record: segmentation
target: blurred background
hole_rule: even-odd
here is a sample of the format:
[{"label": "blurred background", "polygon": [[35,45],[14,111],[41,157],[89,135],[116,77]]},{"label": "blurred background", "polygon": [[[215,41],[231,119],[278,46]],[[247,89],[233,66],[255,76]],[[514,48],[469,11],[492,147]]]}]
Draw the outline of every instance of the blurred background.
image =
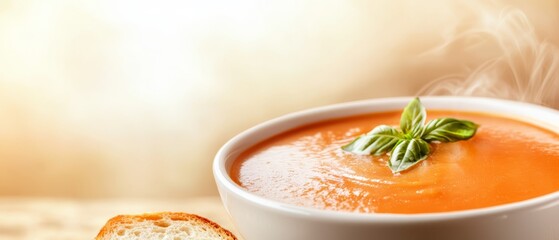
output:
[{"label": "blurred background", "polygon": [[477,0],[416,0],[249,1],[172,1],[0,0],[0,196],[95,198],[179,198],[217,194],[211,171],[212,160],[219,147],[236,134],[260,122],[291,112],[328,104],[362,99],[423,94],[479,95],[528,101],[559,108],[558,88],[559,2],[548,0],[481,1]]}]

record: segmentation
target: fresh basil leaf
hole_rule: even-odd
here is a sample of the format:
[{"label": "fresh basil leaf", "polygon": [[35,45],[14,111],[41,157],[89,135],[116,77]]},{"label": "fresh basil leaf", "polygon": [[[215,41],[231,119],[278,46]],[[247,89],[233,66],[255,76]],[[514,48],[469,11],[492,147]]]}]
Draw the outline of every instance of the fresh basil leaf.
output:
[{"label": "fresh basil leaf", "polygon": [[423,127],[425,122],[426,116],[426,111],[419,99],[416,97],[406,106],[401,116],[400,123],[400,127],[404,134],[410,138],[415,138],[420,137],[423,133]]},{"label": "fresh basil leaf", "polygon": [[419,139],[404,139],[399,142],[394,148],[391,154],[388,164],[393,173],[397,173],[405,170],[413,166],[419,162],[427,158],[430,151],[430,147],[428,143],[423,140]]},{"label": "fresh basil leaf", "polygon": [[342,147],[343,150],[359,154],[364,154],[379,155],[390,151],[391,153],[388,165],[394,174],[408,169],[426,158],[430,152],[429,142],[435,141],[446,142],[451,142],[470,139],[477,131],[478,125],[469,121],[450,118],[441,118],[429,121],[425,126],[426,111],[418,98],[414,98],[405,108],[401,116],[400,123],[400,127],[401,131],[390,126],[382,125],[375,128],[370,132],[357,138],[350,143]]},{"label": "fresh basil leaf", "polygon": [[342,147],[343,150],[359,154],[379,155],[383,153],[391,151],[395,144],[400,140],[402,136],[398,130],[392,127],[385,125],[381,125],[376,127],[368,133],[357,138],[350,143]]},{"label": "fresh basil leaf", "polygon": [[428,142],[434,141],[445,142],[453,142],[461,140],[466,140],[472,137],[476,132],[478,126],[474,123],[469,121],[450,118],[440,118],[433,120],[429,121],[425,127],[424,133],[421,138]]}]

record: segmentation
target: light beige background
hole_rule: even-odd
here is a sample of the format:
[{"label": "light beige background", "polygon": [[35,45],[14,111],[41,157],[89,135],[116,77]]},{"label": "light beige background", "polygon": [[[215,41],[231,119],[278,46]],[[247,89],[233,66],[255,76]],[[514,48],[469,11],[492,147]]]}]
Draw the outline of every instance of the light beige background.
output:
[{"label": "light beige background", "polygon": [[[534,69],[529,67],[542,55],[543,66],[556,69],[556,47],[559,43],[559,3],[555,1],[396,0],[362,1],[174,1],[0,0],[0,196],[109,197],[139,197],[170,198],[217,194],[210,169],[213,156],[222,144],[237,133],[260,122],[290,112],[327,104],[362,99],[416,94],[428,82],[447,75],[467,76],[491,59],[507,59],[512,56],[495,45],[500,39],[481,34],[462,38],[462,34],[474,29],[493,31],[506,40],[516,39],[518,31],[527,33],[532,45],[549,47],[539,52],[508,44],[504,49],[517,49],[528,57],[526,76]],[[507,35],[494,29],[503,24],[503,14],[517,11],[535,28],[524,26]],[[552,93],[540,98],[520,95],[510,89],[502,96],[556,106],[556,96]],[[495,70],[490,78],[510,80],[510,76]],[[530,83],[536,86],[547,84],[539,74]],[[503,87],[491,92],[482,91],[479,95],[500,96]]]}]

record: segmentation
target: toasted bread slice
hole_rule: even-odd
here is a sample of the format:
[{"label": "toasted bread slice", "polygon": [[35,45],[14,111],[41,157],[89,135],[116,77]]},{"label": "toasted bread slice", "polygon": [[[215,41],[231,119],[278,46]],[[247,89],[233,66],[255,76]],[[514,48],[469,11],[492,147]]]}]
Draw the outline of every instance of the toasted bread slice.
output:
[{"label": "toasted bread slice", "polygon": [[201,239],[208,240],[235,240],[237,239],[232,233],[213,222],[205,218],[193,214],[168,212],[163,212],[159,213],[154,213],[138,215],[120,215],[110,219],[100,231],[95,240],[128,240],[147,239],[158,240],[162,239],[177,240],[197,240]]}]

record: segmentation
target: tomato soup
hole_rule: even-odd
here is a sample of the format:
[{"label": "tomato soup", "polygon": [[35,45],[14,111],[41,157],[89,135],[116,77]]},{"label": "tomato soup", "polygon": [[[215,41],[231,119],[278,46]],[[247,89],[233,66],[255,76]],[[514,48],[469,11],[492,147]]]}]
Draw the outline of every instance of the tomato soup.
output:
[{"label": "tomato soup", "polygon": [[410,169],[394,175],[387,166],[388,155],[374,156],[353,154],[342,150],[341,146],[347,144],[360,135],[366,133],[376,126],[383,124],[398,126],[401,112],[386,112],[327,121],[299,128],[271,138],[243,152],[234,162],[229,174],[235,182],[247,190],[262,197],[300,206],[330,210],[369,213],[427,213],[453,211],[489,207],[529,199],[559,190],[559,134],[521,121],[503,117],[478,113],[428,110],[428,120],[443,117],[450,117],[472,121],[480,125],[476,135],[469,140],[450,143],[431,143],[431,152],[428,158]]}]

